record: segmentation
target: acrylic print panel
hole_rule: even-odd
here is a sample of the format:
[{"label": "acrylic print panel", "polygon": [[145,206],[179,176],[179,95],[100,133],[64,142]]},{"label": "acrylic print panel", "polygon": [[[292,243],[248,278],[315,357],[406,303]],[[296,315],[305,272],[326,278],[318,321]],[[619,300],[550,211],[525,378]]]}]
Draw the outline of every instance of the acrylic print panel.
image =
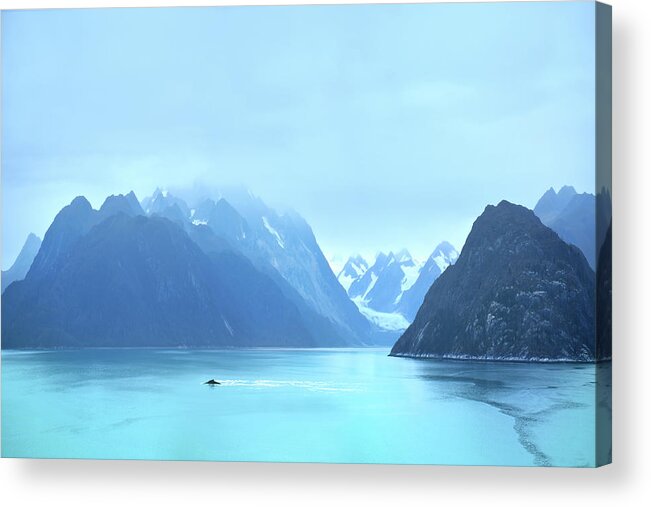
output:
[{"label": "acrylic print panel", "polygon": [[589,2],[4,11],[2,15],[2,200],[2,453],[3,457],[547,466],[593,467],[610,462],[611,255],[610,166],[610,8]]}]

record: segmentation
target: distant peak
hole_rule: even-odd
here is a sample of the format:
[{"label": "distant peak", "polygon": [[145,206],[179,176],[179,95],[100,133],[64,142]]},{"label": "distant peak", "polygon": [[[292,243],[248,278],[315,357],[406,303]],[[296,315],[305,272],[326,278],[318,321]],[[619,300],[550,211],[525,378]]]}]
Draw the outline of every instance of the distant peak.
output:
[{"label": "distant peak", "polygon": [[100,211],[113,213],[121,211],[130,215],[135,215],[142,214],[143,211],[133,191],[125,195],[123,194],[112,195],[108,196],[100,208]]},{"label": "distant peak", "polygon": [[71,201],[70,206],[76,208],[92,209],[92,207],[89,201],[83,196],[77,196]]},{"label": "distant peak", "polygon": [[163,199],[167,199],[168,197],[172,198],[172,194],[166,189],[161,189],[160,187],[156,187],[156,188],[151,197],[151,200],[154,201],[161,198]]},{"label": "distant peak", "polygon": [[441,241],[436,247],[432,255],[432,256],[436,256],[439,253],[446,255],[457,252],[453,245],[446,241]]},{"label": "distant peak", "polygon": [[108,196],[107,196],[104,201],[102,205],[100,206],[100,210],[105,208],[110,202],[119,200],[123,197],[120,195],[116,195],[112,194]]},{"label": "distant peak", "polygon": [[226,199],[222,197],[216,203],[212,202],[218,207],[227,209],[235,211],[235,209]]},{"label": "distant peak", "polygon": [[200,202],[199,207],[204,206],[214,206],[216,205],[215,201],[211,198],[206,198]]},{"label": "distant peak", "polygon": [[366,261],[360,254],[355,254],[357,255],[350,256],[348,259],[347,263],[368,267],[368,265]]},{"label": "distant peak", "polygon": [[244,219],[234,206],[231,205],[230,202],[223,198],[220,198],[217,202],[213,204],[213,211],[223,218],[228,217],[229,220],[233,220],[244,221]]},{"label": "distant peak", "polygon": [[558,195],[559,197],[563,197],[565,196],[570,197],[576,194],[577,193],[574,187],[572,186],[566,186],[568,185],[564,186],[559,190]]},{"label": "distant peak", "polygon": [[32,242],[34,241],[41,242],[41,238],[35,234],[30,232],[27,237],[26,240],[26,242]]},{"label": "distant peak", "polygon": [[411,260],[412,260],[412,257],[409,251],[405,248],[404,248],[398,252],[395,256],[396,259],[400,262]]}]

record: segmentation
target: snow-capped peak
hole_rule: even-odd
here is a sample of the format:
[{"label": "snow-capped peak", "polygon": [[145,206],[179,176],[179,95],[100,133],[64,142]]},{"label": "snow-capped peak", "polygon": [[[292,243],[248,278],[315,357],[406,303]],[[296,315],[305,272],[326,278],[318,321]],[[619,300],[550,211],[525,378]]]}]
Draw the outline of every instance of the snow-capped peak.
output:
[{"label": "snow-capped peak", "polygon": [[404,262],[408,261],[413,260],[413,259],[410,253],[407,249],[402,249],[396,254],[395,255],[396,260],[399,262]]},{"label": "snow-capped peak", "polygon": [[381,251],[376,254],[374,263],[370,266],[356,262],[355,256],[350,258],[337,277],[340,283],[365,316],[374,323],[388,329],[396,330],[396,320],[392,320],[390,316],[400,316],[399,323],[404,324],[404,317],[413,318],[427,291],[435,279],[451,264],[457,260],[458,254],[454,247],[446,242],[441,242],[425,262],[415,259],[406,248],[395,253],[391,252],[385,253]]},{"label": "snow-capped peak", "polygon": [[358,280],[365,274],[368,269],[368,264],[362,256],[358,254],[358,255],[349,257],[349,258],[338,274],[337,279],[347,292],[354,281]]}]

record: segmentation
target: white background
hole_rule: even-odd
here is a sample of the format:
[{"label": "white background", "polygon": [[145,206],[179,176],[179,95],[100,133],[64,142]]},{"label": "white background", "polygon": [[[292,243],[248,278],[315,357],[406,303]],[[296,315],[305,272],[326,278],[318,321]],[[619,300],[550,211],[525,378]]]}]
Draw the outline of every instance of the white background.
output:
[{"label": "white background", "polygon": [[[651,315],[649,265],[649,209],[651,202],[649,174],[651,133],[648,129],[651,49],[650,0],[609,0],[613,7],[613,105],[614,271],[614,464],[599,470],[463,467],[321,465],[45,460],[0,460],[0,505],[98,505],[102,506],[149,505],[319,505],[437,505],[528,506],[573,505],[651,505],[651,459],[649,407],[651,381],[651,338],[648,322]],[[183,5],[183,0],[140,0],[136,2],[97,0],[0,0],[0,8],[84,6],[130,6]],[[184,2],[190,5],[276,3],[270,0],[212,2],[199,0]],[[287,4],[303,2],[283,0]]]}]

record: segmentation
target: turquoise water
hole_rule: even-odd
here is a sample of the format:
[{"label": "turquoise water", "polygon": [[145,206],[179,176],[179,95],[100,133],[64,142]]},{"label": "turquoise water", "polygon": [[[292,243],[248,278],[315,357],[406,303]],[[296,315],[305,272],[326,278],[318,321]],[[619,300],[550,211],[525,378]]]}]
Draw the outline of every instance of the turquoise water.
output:
[{"label": "turquoise water", "polygon": [[[2,351],[2,456],[9,457],[253,461],[594,466],[595,458],[595,365],[503,363],[423,360],[388,357],[385,349],[277,350],[216,350],[98,349],[42,352]],[[221,387],[202,384],[212,377],[222,382]]]}]

